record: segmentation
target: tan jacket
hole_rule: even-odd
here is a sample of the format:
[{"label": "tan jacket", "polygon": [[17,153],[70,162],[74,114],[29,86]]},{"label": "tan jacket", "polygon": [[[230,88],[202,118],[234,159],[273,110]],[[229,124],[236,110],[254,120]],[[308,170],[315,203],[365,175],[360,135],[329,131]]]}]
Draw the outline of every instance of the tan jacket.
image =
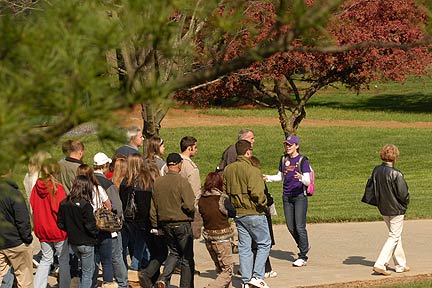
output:
[{"label": "tan jacket", "polygon": [[199,170],[197,165],[188,157],[181,154],[180,154],[183,159],[183,162],[182,167],[180,173],[183,177],[187,179],[191,186],[193,190],[195,197],[196,197],[200,194],[201,190],[201,182]]}]

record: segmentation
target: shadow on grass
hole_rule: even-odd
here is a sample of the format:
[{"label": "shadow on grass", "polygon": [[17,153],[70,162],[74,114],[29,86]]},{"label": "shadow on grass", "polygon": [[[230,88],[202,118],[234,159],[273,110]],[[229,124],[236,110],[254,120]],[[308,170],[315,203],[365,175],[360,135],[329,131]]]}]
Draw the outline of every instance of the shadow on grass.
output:
[{"label": "shadow on grass", "polygon": [[421,93],[408,93],[404,94],[384,94],[368,97],[359,97],[357,101],[350,102],[328,101],[318,101],[312,104],[317,107],[324,107],[353,110],[374,111],[402,112],[423,113],[432,111],[432,95]]},{"label": "shadow on grass", "polygon": [[349,265],[361,265],[366,266],[373,267],[374,263],[373,261],[366,260],[366,258],[362,256],[350,256],[342,262],[344,263],[342,264]]}]

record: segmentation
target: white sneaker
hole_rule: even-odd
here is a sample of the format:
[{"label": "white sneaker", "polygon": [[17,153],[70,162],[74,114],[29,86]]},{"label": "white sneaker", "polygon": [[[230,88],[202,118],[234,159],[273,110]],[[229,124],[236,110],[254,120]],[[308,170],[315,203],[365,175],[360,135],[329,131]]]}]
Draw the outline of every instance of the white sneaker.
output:
[{"label": "white sneaker", "polygon": [[307,265],[307,261],[303,259],[300,258],[298,259],[295,261],[294,261],[292,265],[296,267],[300,267],[305,266]]},{"label": "white sneaker", "polygon": [[277,272],[272,270],[273,271],[267,272],[265,274],[265,278],[273,278],[277,277],[278,273],[277,275]]},{"label": "white sneaker", "polygon": [[244,288],[250,288],[249,284],[245,283],[242,283],[241,287]]},{"label": "white sneaker", "polygon": [[398,273],[409,272],[410,270],[411,269],[407,266],[403,267],[404,266],[397,265],[395,268],[395,272]]},{"label": "white sneaker", "polygon": [[264,280],[256,278],[257,277],[252,277],[250,281],[246,283],[250,285],[249,286],[253,287],[262,288],[269,288],[269,287],[265,282]]}]

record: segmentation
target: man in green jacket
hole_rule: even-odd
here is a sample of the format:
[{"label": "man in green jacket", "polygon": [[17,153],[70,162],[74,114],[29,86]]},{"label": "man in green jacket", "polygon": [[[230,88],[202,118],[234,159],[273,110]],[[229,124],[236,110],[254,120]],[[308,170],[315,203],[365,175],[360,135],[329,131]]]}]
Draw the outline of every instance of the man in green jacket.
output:
[{"label": "man in green jacket", "polygon": [[[239,237],[239,252],[240,268],[242,276],[242,287],[268,287],[264,281],[265,267],[265,263],[270,251],[271,241],[267,221],[265,216],[265,212],[267,200],[264,191],[264,182],[260,170],[252,165],[250,158],[252,155],[252,147],[250,142],[245,140],[240,140],[236,143],[237,161],[229,165],[224,169],[223,176],[223,187],[237,211],[237,215],[235,219]],[[258,247],[255,264],[253,260],[254,256],[251,247],[252,238],[256,242]]]},{"label": "man in green jacket", "polygon": [[163,288],[167,287],[176,266],[180,260],[181,268],[180,288],[194,288],[194,272],[195,268],[193,248],[193,236],[191,227],[191,223],[194,218],[195,207],[194,209],[195,196],[191,186],[187,180],[178,173],[181,171],[183,159],[178,153],[170,153],[167,158],[167,164],[168,170],[167,174],[156,179],[153,190],[152,204],[150,214],[151,222],[153,227],[161,227],[167,242],[169,252],[160,280],[156,282],[156,288]]}]

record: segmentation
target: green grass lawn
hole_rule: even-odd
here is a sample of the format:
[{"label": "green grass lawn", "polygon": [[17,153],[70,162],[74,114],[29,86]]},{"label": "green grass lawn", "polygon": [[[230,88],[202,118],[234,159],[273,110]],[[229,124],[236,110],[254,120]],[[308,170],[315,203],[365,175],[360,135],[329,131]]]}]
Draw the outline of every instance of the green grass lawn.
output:
[{"label": "green grass lawn", "polygon": [[[429,194],[432,177],[429,172],[432,165],[432,159],[429,146],[432,139],[432,129],[357,127],[300,127],[298,134],[301,140],[301,153],[307,155],[316,174],[316,194],[310,200],[308,216],[308,222],[372,221],[381,219],[377,209],[360,202],[366,181],[375,165],[380,165],[378,152],[384,144],[393,143],[399,147],[401,154],[396,165],[405,175],[411,194],[411,201],[407,214],[407,219],[424,218],[432,218],[432,198]],[[426,87],[416,83],[410,83],[410,91],[401,90],[399,84],[383,86],[381,93],[375,94],[371,90],[363,95],[338,95],[334,94],[343,90],[332,88],[335,92],[327,91],[312,101],[308,112],[309,117],[319,119],[335,119],[384,121],[391,120],[404,122],[423,121],[432,121],[432,85]],[[231,126],[227,127],[161,128],[161,136],[166,140],[166,154],[179,150],[179,140],[186,135],[195,136],[198,140],[198,154],[195,159],[200,169],[202,179],[216,167],[225,148],[236,141],[238,130],[245,127]],[[279,158],[283,152],[283,133],[279,125],[269,127],[251,126],[257,136],[253,154],[261,160],[263,174],[277,174]],[[85,144],[85,162],[91,164],[93,155],[97,152],[102,151],[110,155],[123,143],[107,142],[101,143],[95,135],[81,137]],[[214,115],[237,116],[277,117],[277,111],[266,109],[209,109],[204,112]],[[281,199],[282,183],[269,183],[268,187],[275,199],[279,215],[273,220],[277,223],[283,223]],[[16,169],[15,179],[21,185],[26,166],[22,165]],[[60,145],[47,148],[57,160],[62,157]],[[386,106],[394,93],[398,93],[391,105]]]}]

